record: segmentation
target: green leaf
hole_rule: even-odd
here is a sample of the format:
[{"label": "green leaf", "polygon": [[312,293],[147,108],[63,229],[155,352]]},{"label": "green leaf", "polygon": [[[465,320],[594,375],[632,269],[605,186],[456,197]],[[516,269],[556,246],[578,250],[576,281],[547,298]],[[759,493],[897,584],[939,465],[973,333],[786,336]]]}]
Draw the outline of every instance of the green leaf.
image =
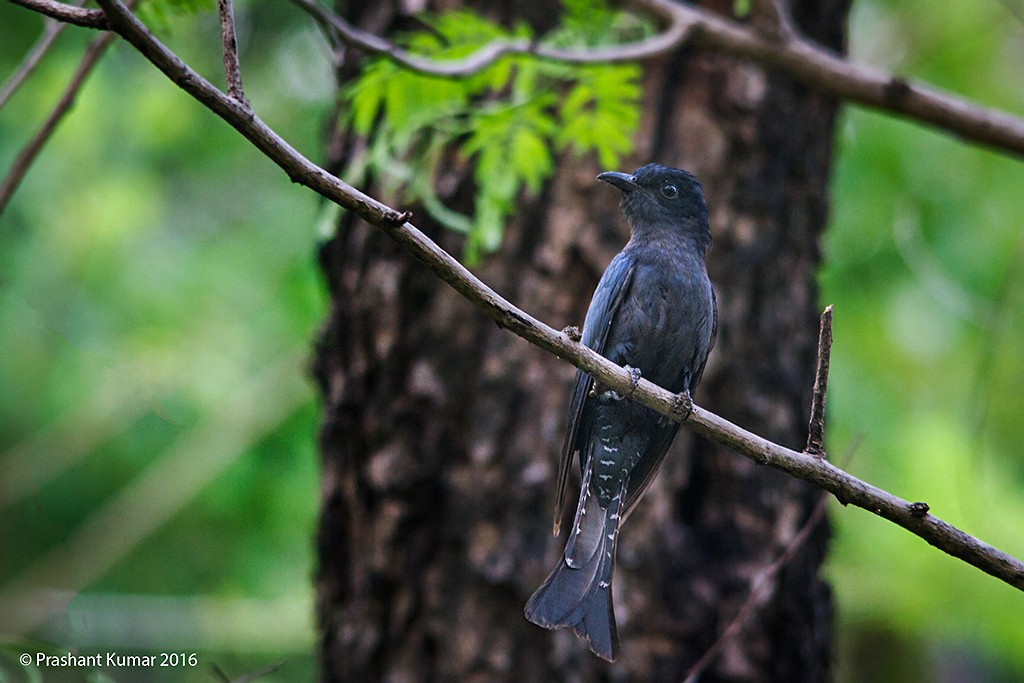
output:
[{"label": "green leaf", "polygon": [[527,128],[519,128],[512,138],[510,160],[514,169],[524,182],[528,191],[534,194],[539,193],[543,183],[551,174],[553,170],[553,159],[548,147],[543,138]]},{"label": "green leaf", "polygon": [[358,134],[364,136],[369,135],[373,125],[384,99],[385,85],[397,70],[393,63],[385,60],[378,60],[366,66],[361,75],[344,94],[350,105],[349,120],[354,131]]},{"label": "green leaf", "polygon": [[476,219],[473,232],[473,239],[485,253],[494,251],[499,247],[503,236],[506,213],[505,208],[499,199],[486,195],[480,195],[477,204]]}]

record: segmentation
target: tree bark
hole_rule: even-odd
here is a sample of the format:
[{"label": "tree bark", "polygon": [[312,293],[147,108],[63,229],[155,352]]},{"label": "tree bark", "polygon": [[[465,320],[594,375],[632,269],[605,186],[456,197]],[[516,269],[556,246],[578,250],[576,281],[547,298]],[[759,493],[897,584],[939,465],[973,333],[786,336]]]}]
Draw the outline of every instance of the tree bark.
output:
[{"label": "tree bark", "polygon": [[[551,568],[565,540],[549,536],[555,466],[566,420],[573,368],[501,330],[374,229],[347,216],[320,253],[332,305],[316,349],[314,372],[324,394],[322,507],[318,539],[317,602],[322,680],[680,680],[749,598],[752,578],[786,549],[820,495],[813,488],[682,432],[654,485],[622,529],[615,591],[623,656],[611,666],[595,658],[569,633],[544,631],[524,621],[522,605]],[[782,77],[727,57],[684,50],[645,66],[644,123],[635,156],[620,171],[652,161],[691,169],[704,182],[715,242],[708,259],[720,306],[719,340],[695,400],[769,439],[800,449],[805,441],[817,335],[819,240],[826,223],[835,103]],[[503,247],[475,270],[498,291],[552,326],[579,325],[601,272],[628,237],[613,191],[597,185],[595,162],[566,155],[541,197],[525,201],[507,227]],[[818,575],[829,535],[823,524],[775,580],[746,623],[706,671],[701,681],[817,681],[829,679],[832,605],[828,587]],[[840,51],[848,0],[800,1],[792,5],[800,31]],[[395,2],[354,9],[353,21],[375,32],[388,32],[401,21]],[[460,236],[437,227],[419,210],[416,223],[454,254],[461,251]],[[335,133],[327,145],[331,163],[341,164],[361,142]],[[449,203],[470,206],[472,189],[455,168]],[[340,69],[343,80],[359,65],[352,58]],[[551,8],[521,16],[557,16]],[[475,2],[483,11],[505,3]],[[731,12],[732,1],[712,3]]]}]

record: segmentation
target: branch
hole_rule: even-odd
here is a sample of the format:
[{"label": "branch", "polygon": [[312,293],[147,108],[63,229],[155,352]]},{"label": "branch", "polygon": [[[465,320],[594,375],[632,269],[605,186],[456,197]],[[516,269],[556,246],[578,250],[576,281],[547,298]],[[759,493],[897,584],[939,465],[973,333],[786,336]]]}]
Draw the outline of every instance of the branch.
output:
[{"label": "branch", "polygon": [[68,86],[55,107],[45,121],[42,126],[18,155],[7,174],[0,183],[0,216],[4,213],[7,205],[42,148],[52,135],[59,123],[71,109],[78,92],[104,52],[113,42],[115,34],[105,33],[93,39],[88,46],[85,53]]},{"label": "branch", "polygon": [[53,0],[9,0],[13,3],[27,8],[62,22],[88,28],[101,29],[108,29],[103,10],[85,9]]},{"label": "branch", "polygon": [[493,42],[462,59],[440,62],[414,55],[380,37],[355,28],[314,0],[292,0],[324,26],[337,33],[344,42],[371,54],[384,56],[417,73],[454,79],[474,74],[508,55],[521,55],[574,64],[644,60],[674,50],[689,41],[698,46],[734,55],[785,73],[826,94],[926,123],[974,142],[1018,155],[1024,155],[1024,118],[969,102],[948,93],[866,66],[855,64],[795,33],[781,4],[766,0],[759,4],[773,7],[779,30],[767,32],[729,19],[705,9],[663,0],[636,0],[636,4],[665,20],[669,26],[657,36],[633,43],[589,49],[556,49],[522,40]]},{"label": "branch", "polygon": [[925,503],[910,503],[842,471],[824,459],[777,445],[695,405],[687,417],[676,395],[642,378],[637,383],[629,372],[566,335],[542,323],[501,297],[408,221],[409,213],[402,213],[357,190],[305,158],[251,112],[210,84],[155,38],[118,0],[99,0],[112,28],[179,86],[226,121],[297,182],[313,190],[381,230],[502,327],[591,374],[600,384],[624,394],[632,393],[633,399],[679,422],[685,422],[696,433],[731,448],[760,464],[771,466],[812,483],[836,496],[843,504],[853,504],[897,524],[936,547],[1023,591],[1024,587],[1024,563],[929,514]]},{"label": "branch", "polygon": [[1024,119],[966,101],[951,94],[869,67],[852,63],[842,57],[803,38],[793,37],[779,43],[764,38],[738,24],[702,10],[680,5],[682,11],[704,16],[693,27],[693,39],[696,44],[746,58],[765,66],[781,70],[810,86],[835,97],[890,112],[944,129],[969,140],[1019,155],[1024,155]]},{"label": "branch", "polygon": [[218,0],[218,10],[220,18],[220,27],[222,42],[223,59],[225,71],[225,78],[228,95],[241,103],[248,104],[243,91],[239,61],[238,56],[233,7],[231,0]]},{"label": "branch", "polygon": [[538,44],[528,39],[510,40],[495,40],[462,59],[441,62],[418,56],[405,50],[385,39],[357,28],[325,8],[316,0],[291,0],[308,13],[324,28],[340,37],[342,41],[367,53],[385,57],[409,70],[425,75],[447,78],[463,78],[479,72],[506,56],[530,56],[546,60],[578,64],[641,60],[669,52],[684,43],[693,22],[689,15],[675,11],[677,6],[667,0],[643,0],[642,5],[668,22],[668,28],[658,35],[634,43],[581,50],[555,48]]}]

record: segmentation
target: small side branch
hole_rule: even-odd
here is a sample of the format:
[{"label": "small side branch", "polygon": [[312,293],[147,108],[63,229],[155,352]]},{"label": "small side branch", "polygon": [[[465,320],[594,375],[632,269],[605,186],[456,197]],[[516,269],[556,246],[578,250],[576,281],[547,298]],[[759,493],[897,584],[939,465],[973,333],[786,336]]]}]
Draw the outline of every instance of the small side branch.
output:
[{"label": "small side branch", "polygon": [[813,388],[807,444],[803,452],[820,457],[825,457],[824,440],[824,415],[832,340],[832,330],[833,308],[830,304],[822,314],[820,320],[816,374]]},{"label": "small side branch", "polygon": [[243,90],[239,60],[232,0],[218,0],[218,9],[220,20],[220,27],[227,94],[234,99],[248,106]]}]

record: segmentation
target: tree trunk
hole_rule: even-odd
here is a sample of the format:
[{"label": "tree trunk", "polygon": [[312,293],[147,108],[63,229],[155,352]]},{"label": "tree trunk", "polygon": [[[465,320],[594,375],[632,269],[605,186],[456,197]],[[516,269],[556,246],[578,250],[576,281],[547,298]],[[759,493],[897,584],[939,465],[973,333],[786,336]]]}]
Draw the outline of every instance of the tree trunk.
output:
[{"label": "tree trunk", "polygon": [[[564,429],[573,368],[499,328],[376,230],[347,216],[320,254],[332,301],[313,364],[326,403],[322,433],[323,481],[317,583],[323,681],[418,680],[678,680],[704,654],[750,596],[752,578],[788,547],[821,492],[682,431],[659,476],[620,534],[615,600],[623,655],[611,666],[597,659],[570,632],[547,632],[524,621],[522,606],[553,565],[565,541],[549,536],[555,468]],[[645,118],[636,154],[620,171],[652,161],[691,169],[705,184],[715,241],[708,259],[720,306],[720,336],[695,401],[766,437],[798,449],[804,445],[817,335],[819,238],[825,227],[835,102],[758,67],[719,55],[686,49],[645,66]],[[552,326],[579,325],[601,272],[629,236],[617,208],[617,193],[595,183],[595,162],[566,155],[541,198],[524,202],[507,227],[503,247],[475,270],[495,289]],[[829,679],[832,606],[828,587],[818,576],[829,533],[822,524],[774,581],[736,636],[706,670],[701,681],[817,681]],[[802,32],[841,50],[847,0],[800,1],[792,9]],[[378,33],[395,27],[397,3],[382,3],[353,20]],[[448,250],[461,253],[460,236],[435,226],[421,210],[414,221]],[[336,136],[328,146],[333,163],[341,163],[359,142]],[[730,12],[732,1],[716,3],[718,11]]]}]

